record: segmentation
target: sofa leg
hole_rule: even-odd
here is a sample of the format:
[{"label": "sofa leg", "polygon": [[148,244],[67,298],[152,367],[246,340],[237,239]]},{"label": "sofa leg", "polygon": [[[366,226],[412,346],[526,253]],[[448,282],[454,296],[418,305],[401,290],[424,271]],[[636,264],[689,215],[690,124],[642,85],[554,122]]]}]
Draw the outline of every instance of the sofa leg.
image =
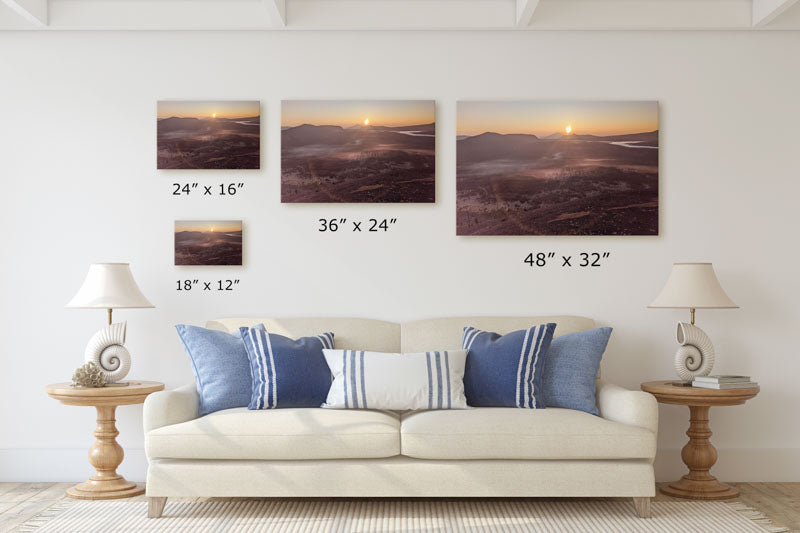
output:
[{"label": "sofa leg", "polygon": [[651,518],[651,498],[647,497],[633,497],[633,501],[636,512],[639,518]]},{"label": "sofa leg", "polygon": [[148,518],[160,518],[164,509],[165,505],[167,501],[167,497],[148,497]]}]

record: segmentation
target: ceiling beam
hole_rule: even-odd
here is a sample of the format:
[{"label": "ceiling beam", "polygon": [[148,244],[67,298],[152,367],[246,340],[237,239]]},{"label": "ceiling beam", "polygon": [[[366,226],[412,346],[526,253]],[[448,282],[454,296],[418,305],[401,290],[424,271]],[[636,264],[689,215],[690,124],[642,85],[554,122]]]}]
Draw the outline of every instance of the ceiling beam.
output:
[{"label": "ceiling beam", "polygon": [[540,0],[530,29],[547,30],[704,30],[751,29],[752,0]]},{"label": "ceiling beam", "polygon": [[48,0],[0,0],[0,30],[281,30],[497,30],[512,29],[529,31],[634,30],[800,30],[800,0]]},{"label": "ceiling beam", "polygon": [[49,0],[49,30],[196,30],[267,30],[276,28],[262,0],[205,0],[199,1],[177,0]]},{"label": "ceiling beam", "polygon": [[274,25],[277,26],[286,26],[286,0],[262,0],[266,5]]},{"label": "ceiling beam", "polygon": [[526,27],[530,25],[535,11],[539,3],[539,0],[516,0],[516,26],[521,27]]},{"label": "ceiling beam", "polygon": [[286,2],[288,24],[287,29],[298,30],[324,29],[329,30],[422,30],[506,29],[514,27],[515,16],[515,0],[290,0]]},{"label": "ceiling beam", "polygon": [[3,0],[1,1],[30,23],[39,27],[46,27],[48,24],[48,0]]},{"label": "ceiling beam", "polygon": [[757,27],[764,27],[773,21],[795,4],[799,0],[752,0],[752,26]]}]

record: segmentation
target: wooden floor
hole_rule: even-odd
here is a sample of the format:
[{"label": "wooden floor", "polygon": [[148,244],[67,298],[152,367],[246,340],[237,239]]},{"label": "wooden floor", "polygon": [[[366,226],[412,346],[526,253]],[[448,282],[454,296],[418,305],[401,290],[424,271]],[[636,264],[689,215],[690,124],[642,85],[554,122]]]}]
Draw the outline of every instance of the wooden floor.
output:
[{"label": "wooden floor", "polygon": [[[73,484],[65,483],[0,483],[0,533],[12,531],[18,526],[50,506],[65,498],[65,490]],[[777,525],[790,528],[794,532],[800,533],[800,483],[733,483],[742,491],[738,501],[764,512]],[[685,501],[663,495],[659,492],[654,501]],[[145,501],[145,496],[130,499]]]}]

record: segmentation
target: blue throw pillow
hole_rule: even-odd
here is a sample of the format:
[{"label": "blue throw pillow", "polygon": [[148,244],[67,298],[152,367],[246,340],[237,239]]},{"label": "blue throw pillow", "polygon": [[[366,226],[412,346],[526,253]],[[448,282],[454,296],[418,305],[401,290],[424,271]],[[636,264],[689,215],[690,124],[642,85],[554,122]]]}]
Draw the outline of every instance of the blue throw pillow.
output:
[{"label": "blue throw pillow", "polygon": [[464,328],[462,348],[468,350],[464,379],[465,393],[469,406],[492,407],[513,407],[537,409],[545,407],[542,392],[542,367],[556,327],[554,322],[517,331],[501,336],[496,333],[485,332],[471,327]]},{"label": "blue throw pillow", "polygon": [[[198,414],[202,416],[220,410],[247,406],[250,400],[251,386],[251,377],[249,360],[239,330],[232,335],[226,332],[185,325],[177,325],[176,328],[186,351],[191,360],[200,402]],[[264,325],[258,325],[257,328],[263,329]]]},{"label": "blue throw pillow", "polygon": [[545,403],[547,407],[558,407],[579,410],[596,415],[600,414],[596,405],[595,386],[601,360],[612,332],[612,327],[603,327],[576,333],[564,335],[554,339],[551,343],[543,373],[543,383]]},{"label": "blue throw pillow", "polygon": [[324,357],[322,349],[334,349],[334,333],[327,333],[314,337],[305,337],[295,340],[276,334],[269,334],[263,329],[242,327],[240,330],[248,356],[252,378],[252,385],[248,409],[261,409],[311,407],[320,407],[325,401],[332,382],[332,376]]}]

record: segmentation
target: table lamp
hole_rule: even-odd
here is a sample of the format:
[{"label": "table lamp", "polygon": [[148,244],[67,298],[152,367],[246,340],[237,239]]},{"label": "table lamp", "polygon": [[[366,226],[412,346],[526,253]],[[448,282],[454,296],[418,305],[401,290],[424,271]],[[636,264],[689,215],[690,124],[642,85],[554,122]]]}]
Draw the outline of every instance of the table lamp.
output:
[{"label": "table lamp", "polygon": [[131,359],[128,350],[124,347],[127,322],[112,324],[112,309],[135,308],[150,308],[154,307],[141,292],[133,277],[128,263],[96,263],[90,265],[86,278],[77,293],[65,307],[69,308],[108,309],[108,326],[98,331],[90,340],[85,351],[85,361],[95,363],[103,369],[107,382],[118,382],[126,376],[130,369]]},{"label": "table lamp", "polygon": [[675,369],[682,380],[690,382],[695,376],[708,376],[714,364],[714,347],[708,335],[695,325],[695,309],[721,309],[738,307],[728,296],[720,285],[711,263],[674,263],[671,273],[663,289],[648,308],[678,308],[690,310],[690,323],[677,322],[677,341],[680,346],[675,357]]}]

